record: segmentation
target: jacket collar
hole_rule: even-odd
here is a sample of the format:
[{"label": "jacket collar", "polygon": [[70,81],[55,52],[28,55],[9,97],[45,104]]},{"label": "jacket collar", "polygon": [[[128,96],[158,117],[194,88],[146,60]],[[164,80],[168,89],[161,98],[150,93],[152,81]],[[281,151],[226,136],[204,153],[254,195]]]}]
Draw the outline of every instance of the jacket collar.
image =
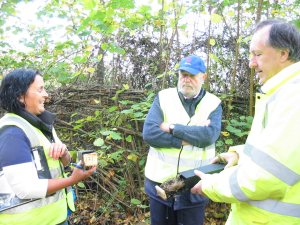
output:
[{"label": "jacket collar", "polygon": [[45,110],[43,113],[37,116],[30,113],[24,109],[21,110],[16,113],[16,114],[20,116],[29,122],[30,124],[39,129],[46,135],[50,137],[52,137],[52,132],[53,124],[55,119],[55,115],[54,114],[50,112]]},{"label": "jacket collar", "polygon": [[296,76],[300,74],[300,61],[289,66],[282,70],[277,74],[268,80],[261,88],[261,90],[264,92],[262,93],[270,94],[269,95],[276,91],[278,88],[291,79]]}]

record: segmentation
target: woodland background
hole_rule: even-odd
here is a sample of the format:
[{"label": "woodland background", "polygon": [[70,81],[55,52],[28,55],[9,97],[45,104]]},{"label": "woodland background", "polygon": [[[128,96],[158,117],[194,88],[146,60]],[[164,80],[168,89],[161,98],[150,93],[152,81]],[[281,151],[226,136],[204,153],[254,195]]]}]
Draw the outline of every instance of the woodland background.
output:
[{"label": "woodland background", "polygon": [[[300,27],[300,0],[275,0],[271,1],[259,0],[151,0],[147,1],[121,0],[53,0],[41,1],[0,0],[0,78],[12,69],[22,67],[39,69],[43,74],[51,98],[47,106],[49,110],[57,114],[56,128],[61,138],[75,154],[77,150],[92,149],[99,153],[99,165],[96,173],[91,179],[78,184],[75,188],[78,195],[76,212],[71,217],[72,224],[149,224],[149,212],[148,201],[143,189],[143,173],[148,147],[141,137],[143,122],[154,97],[157,92],[166,87],[175,86],[177,81],[176,68],[180,59],[189,54],[198,54],[206,60],[208,77],[204,87],[222,99],[223,109],[222,133],[217,143],[217,152],[227,151],[228,146],[242,143],[247,136],[252,120],[254,105],[253,97],[258,85],[254,72],[248,68],[249,44],[252,30],[258,21],[268,18],[284,18]],[[210,203],[207,209],[206,224],[224,224],[229,210],[228,204]],[[20,16],[25,4],[39,4],[34,20],[26,21]],[[17,38],[18,46],[11,42]]]}]

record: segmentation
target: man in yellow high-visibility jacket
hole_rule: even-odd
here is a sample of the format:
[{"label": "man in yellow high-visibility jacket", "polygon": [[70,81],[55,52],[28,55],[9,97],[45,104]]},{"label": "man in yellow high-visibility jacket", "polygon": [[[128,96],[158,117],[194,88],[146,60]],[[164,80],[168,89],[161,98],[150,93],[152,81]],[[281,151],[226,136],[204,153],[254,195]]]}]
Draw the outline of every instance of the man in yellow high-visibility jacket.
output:
[{"label": "man in yellow high-visibility jacket", "polygon": [[[228,162],[228,168],[218,174],[210,175],[195,171],[201,177],[201,181],[192,188],[191,192],[205,195],[214,201],[232,203],[231,211],[226,225],[255,225],[259,224],[276,225],[300,225],[300,139],[299,135],[300,129],[300,33],[294,26],[283,21],[275,20],[266,20],[258,24],[254,32],[250,46],[251,56],[249,66],[255,70],[262,84],[262,94],[257,94],[256,98],[255,115],[250,133],[245,144],[230,148],[229,152],[220,154],[222,159]],[[219,161],[216,157],[214,161]]]}]

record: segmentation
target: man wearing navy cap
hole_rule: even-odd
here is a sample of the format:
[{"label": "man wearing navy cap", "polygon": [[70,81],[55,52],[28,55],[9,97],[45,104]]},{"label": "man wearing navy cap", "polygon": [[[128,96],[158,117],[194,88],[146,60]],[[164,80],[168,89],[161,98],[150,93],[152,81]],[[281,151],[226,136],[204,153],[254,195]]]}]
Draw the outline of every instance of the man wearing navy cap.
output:
[{"label": "man wearing navy cap", "polygon": [[189,190],[164,199],[158,196],[155,186],[177,176],[180,172],[200,167],[210,163],[211,159],[215,157],[215,142],[219,136],[221,128],[221,121],[222,113],[221,102],[219,98],[203,89],[202,86],[206,77],[206,68],[203,61],[199,56],[191,55],[181,60],[178,70],[178,81],[177,88],[170,88],[160,91],[154,100],[144,123],[143,134],[143,138],[150,146],[145,169],[145,191],[149,197],[151,218],[151,225],[202,225],[204,221],[204,210],[208,200],[207,198],[196,194],[192,194]]}]

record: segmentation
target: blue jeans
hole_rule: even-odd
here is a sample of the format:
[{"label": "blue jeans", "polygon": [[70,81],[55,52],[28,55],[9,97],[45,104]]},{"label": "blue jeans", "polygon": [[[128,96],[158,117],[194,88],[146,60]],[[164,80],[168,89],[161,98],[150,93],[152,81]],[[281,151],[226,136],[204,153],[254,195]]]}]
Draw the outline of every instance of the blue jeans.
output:
[{"label": "blue jeans", "polygon": [[173,210],[173,207],[166,206],[166,205],[152,198],[149,199],[150,205],[151,225],[203,225],[204,221],[205,212],[205,208],[206,204],[205,204],[191,208],[182,209],[178,210]]},{"label": "blue jeans", "polygon": [[69,225],[68,220],[69,219],[66,220],[61,223],[57,224],[58,225]]}]

